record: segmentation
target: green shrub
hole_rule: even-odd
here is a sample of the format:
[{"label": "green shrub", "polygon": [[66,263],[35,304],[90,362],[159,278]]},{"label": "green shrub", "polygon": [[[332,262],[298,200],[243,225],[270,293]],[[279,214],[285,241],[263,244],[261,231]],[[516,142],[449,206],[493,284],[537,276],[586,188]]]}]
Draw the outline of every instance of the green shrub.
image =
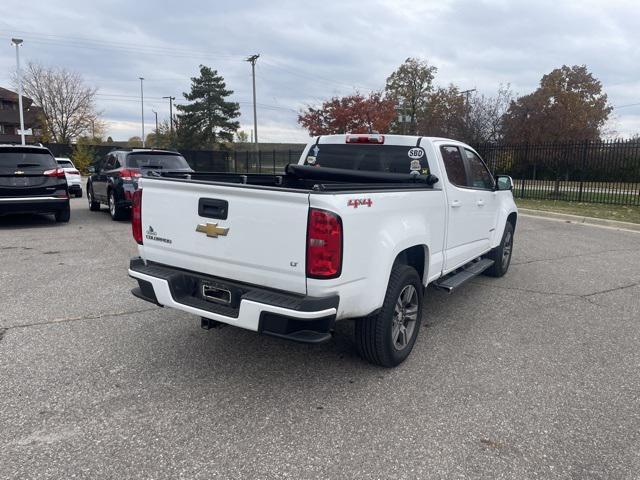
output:
[{"label": "green shrub", "polygon": [[81,173],[86,175],[88,172],[88,168],[94,161],[95,154],[95,150],[91,147],[82,143],[79,143],[74,146],[73,152],[71,156],[72,161],[76,167]]}]

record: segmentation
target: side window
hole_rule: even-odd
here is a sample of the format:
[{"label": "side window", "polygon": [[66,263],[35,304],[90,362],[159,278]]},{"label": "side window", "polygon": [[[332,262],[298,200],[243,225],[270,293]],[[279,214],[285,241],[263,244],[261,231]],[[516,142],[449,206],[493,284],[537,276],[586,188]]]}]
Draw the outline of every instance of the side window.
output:
[{"label": "side window", "polygon": [[468,166],[469,167],[470,187],[481,189],[494,189],[494,179],[480,157],[473,152],[465,148],[465,153]]},{"label": "side window", "polygon": [[104,168],[106,170],[111,170],[117,167],[114,166],[116,162],[115,155],[111,154],[110,153],[107,157]]},{"label": "side window", "polygon": [[441,146],[440,150],[443,158],[444,164],[449,182],[455,185],[464,187],[467,186],[466,172],[463,159],[460,152],[459,148],[455,146]]}]

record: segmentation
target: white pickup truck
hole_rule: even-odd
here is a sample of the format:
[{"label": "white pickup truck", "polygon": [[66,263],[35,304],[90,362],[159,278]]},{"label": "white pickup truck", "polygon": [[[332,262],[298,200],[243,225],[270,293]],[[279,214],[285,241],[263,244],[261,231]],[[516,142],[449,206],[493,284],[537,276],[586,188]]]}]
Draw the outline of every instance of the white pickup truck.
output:
[{"label": "white pickup truck", "polygon": [[132,230],[141,255],[131,260],[129,273],[140,285],[131,292],[141,299],[201,316],[203,329],[227,324],[274,336],[311,343],[328,340],[337,320],[356,319],[355,343],[362,358],[383,366],[397,366],[411,353],[421,325],[424,288],[429,284],[451,291],[480,273],[502,277],[510,265],[517,211],[511,192],[513,185],[510,176],[493,177],[476,151],[461,142],[440,138],[370,134],[318,136],[307,145],[297,165],[288,165],[282,175],[165,172],[141,178],[132,211]]}]

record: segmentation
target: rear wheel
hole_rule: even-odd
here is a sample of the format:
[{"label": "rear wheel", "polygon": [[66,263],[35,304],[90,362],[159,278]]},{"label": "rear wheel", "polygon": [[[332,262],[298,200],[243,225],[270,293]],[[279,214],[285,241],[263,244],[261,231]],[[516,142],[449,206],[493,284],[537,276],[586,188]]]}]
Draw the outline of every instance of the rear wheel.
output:
[{"label": "rear wheel", "polygon": [[70,218],[70,207],[68,202],[66,206],[66,207],[61,210],[58,210],[55,214],[55,218],[56,222],[60,222],[64,223],[69,222]]},{"label": "rear wheel", "polygon": [[113,220],[120,220],[126,217],[127,210],[117,206],[113,190],[110,190],[108,197],[108,207],[110,215]]},{"label": "rear wheel", "polygon": [[507,273],[510,264],[513,248],[513,242],[514,234],[513,225],[507,221],[500,245],[487,254],[486,258],[494,260],[494,264],[486,270],[483,273],[489,276],[497,277],[501,277]]},{"label": "rear wheel", "polygon": [[100,203],[96,201],[95,200],[93,192],[93,188],[94,187],[90,186],[87,189],[87,197],[90,211],[96,211],[100,210]]},{"label": "rear wheel", "polygon": [[81,190],[77,192],[75,196],[78,198],[82,198],[83,194]]},{"label": "rear wheel", "polygon": [[397,366],[407,358],[413,348],[419,332],[422,314],[423,286],[420,278],[415,269],[406,265],[397,265],[393,267],[383,305],[377,314],[358,320],[355,327],[355,343],[360,356],[371,363],[387,367]]}]

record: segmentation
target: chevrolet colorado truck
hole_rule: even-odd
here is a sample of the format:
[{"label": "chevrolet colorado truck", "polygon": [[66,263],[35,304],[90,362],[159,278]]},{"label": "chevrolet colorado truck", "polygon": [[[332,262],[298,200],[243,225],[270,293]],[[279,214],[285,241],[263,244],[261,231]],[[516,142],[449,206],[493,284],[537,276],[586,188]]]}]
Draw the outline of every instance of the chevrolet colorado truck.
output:
[{"label": "chevrolet colorado truck", "polygon": [[132,229],[141,255],[130,260],[129,274],[140,284],[131,292],[141,299],[201,316],[203,329],[228,324],[265,334],[312,344],[330,339],[336,320],[354,319],[356,349],[365,360],[387,367],[399,365],[410,354],[420,330],[425,287],[430,284],[450,292],[480,273],[500,277],[509,270],[518,211],[512,197],[513,182],[509,176],[493,176],[475,149],[458,141],[441,138],[371,134],[317,136],[306,146],[297,165],[288,165],[282,175],[164,172],[142,177],[133,198]]}]

